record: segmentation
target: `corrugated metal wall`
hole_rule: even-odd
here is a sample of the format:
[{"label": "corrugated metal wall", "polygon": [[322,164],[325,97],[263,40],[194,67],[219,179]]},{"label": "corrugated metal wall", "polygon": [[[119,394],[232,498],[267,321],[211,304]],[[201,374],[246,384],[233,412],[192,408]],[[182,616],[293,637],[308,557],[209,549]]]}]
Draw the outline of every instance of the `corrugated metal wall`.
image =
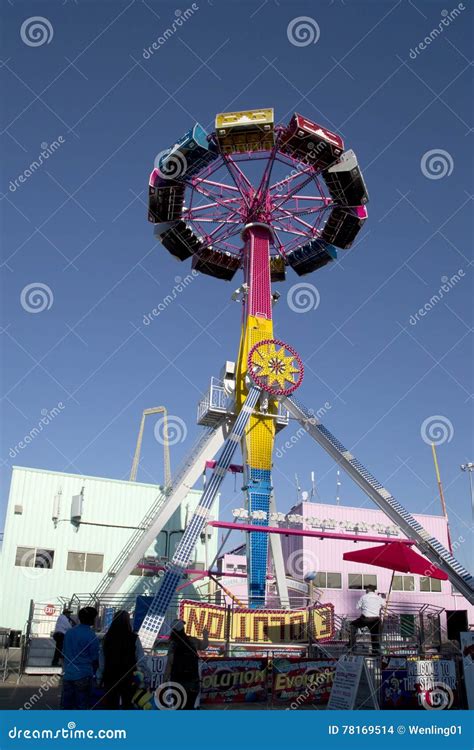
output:
[{"label": "corrugated metal wall", "polygon": [[[50,599],[54,602],[58,596],[70,596],[74,593],[92,592],[104,574],[66,570],[68,551],[104,554],[104,573],[133,533],[132,529],[111,528],[105,525],[110,524],[136,527],[160,492],[156,485],[76,475],[14,466],[5,524],[4,539],[0,563],[0,627],[22,629],[27,618],[30,599],[44,602]],[[39,569],[14,566],[17,546],[40,548],[54,551],[53,569]],[[197,505],[201,492],[193,490],[166,526],[167,530],[177,530],[184,527],[186,516]],[[83,486],[84,492],[82,523],[77,530],[70,522],[71,497],[80,493]],[[135,587],[142,591],[150,588],[150,579],[130,576],[123,590]],[[55,529],[52,519],[54,496],[62,489],[59,521]],[[207,542],[210,560],[217,553],[217,530],[212,530],[212,538]],[[164,542],[162,534],[159,543],[150,547],[149,554],[164,554]],[[204,545],[199,541],[195,561],[205,563]],[[22,513],[15,513],[15,506],[20,506]],[[89,523],[106,524],[102,526],[86,525]],[[218,501],[215,507],[216,517],[218,512]],[[174,543],[180,535],[173,535]]]}]

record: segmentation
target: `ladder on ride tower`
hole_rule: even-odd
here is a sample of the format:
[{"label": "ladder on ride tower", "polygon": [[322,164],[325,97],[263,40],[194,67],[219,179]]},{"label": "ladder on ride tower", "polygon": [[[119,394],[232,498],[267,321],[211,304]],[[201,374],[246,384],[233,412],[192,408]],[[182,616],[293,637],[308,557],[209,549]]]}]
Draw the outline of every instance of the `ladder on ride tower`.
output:
[{"label": "ladder on ride tower", "polygon": [[173,479],[170,485],[163,490],[140,523],[138,528],[132,535],[127,543],[100,582],[93,593],[91,598],[98,599],[106,594],[113,594],[117,593],[134,568],[176,510],[184,500],[189,491],[194,485],[203,471],[206,459],[212,458],[218,451],[223,443],[231,427],[232,421],[224,414],[221,421],[214,429],[207,430],[199,438]]},{"label": "ladder on ride tower", "polygon": [[304,428],[349,475],[389,518],[397,524],[404,534],[415,541],[418,547],[431,562],[445,572],[453,586],[472,604],[474,603],[474,577],[433,537],[398,502],[391,494],[335,437],[312,413],[292,397],[283,399],[282,403]]},{"label": "ladder on ride tower", "polygon": [[211,509],[220,487],[230,465],[235,451],[240,444],[246,427],[261,394],[261,389],[253,385],[249,391],[230,432],[226,438],[215,467],[198,504],[189,522],[163,577],[160,582],[158,590],[147,612],[139,631],[139,636],[144,649],[148,650],[152,648],[164,622],[165,617],[179,583],[189,562],[199,536],[209,519]]}]

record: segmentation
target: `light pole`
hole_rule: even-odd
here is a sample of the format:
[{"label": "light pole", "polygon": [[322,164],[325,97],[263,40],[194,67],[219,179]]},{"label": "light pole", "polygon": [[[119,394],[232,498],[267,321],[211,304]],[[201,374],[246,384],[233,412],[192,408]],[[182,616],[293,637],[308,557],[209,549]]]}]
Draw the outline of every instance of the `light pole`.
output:
[{"label": "light pole", "polygon": [[474,522],[474,487],[473,478],[474,466],[474,462],[468,462],[470,463],[461,464],[460,466],[461,470],[469,473],[470,486],[471,498],[471,503],[472,517]]}]

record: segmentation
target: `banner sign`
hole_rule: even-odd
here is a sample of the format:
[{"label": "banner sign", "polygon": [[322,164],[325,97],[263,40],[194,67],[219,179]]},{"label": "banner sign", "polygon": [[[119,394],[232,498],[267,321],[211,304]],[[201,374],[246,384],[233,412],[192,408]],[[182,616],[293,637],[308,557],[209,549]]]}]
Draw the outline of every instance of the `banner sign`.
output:
[{"label": "banner sign", "polygon": [[407,709],[413,707],[413,692],[408,690],[407,681],[407,659],[403,657],[383,657],[382,662],[380,700],[380,709],[393,710]]},{"label": "banner sign", "polygon": [[201,691],[200,695],[201,703],[211,704],[234,703],[245,703],[266,702],[268,697],[267,676],[267,659],[254,659],[239,658],[235,659],[209,659],[201,664]]},{"label": "banner sign", "polygon": [[469,710],[474,710],[474,632],[470,631],[471,632],[460,632],[460,639],[461,651],[463,659],[464,681]]},{"label": "banner sign", "polygon": [[297,708],[303,705],[326,704],[328,701],[336,670],[337,659],[324,659],[276,658],[273,662],[272,694],[274,704],[290,704],[290,708]]},{"label": "banner sign", "polygon": [[451,709],[457,700],[456,690],[457,683],[455,662],[443,659],[435,660],[409,660],[407,664],[407,671],[408,689],[414,691],[419,708],[440,710]]},{"label": "banner sign", "polygon": [[396,657],[388,657],[382,660],[382,680],[380,693],[381,709],[388,709],[448,710],[459,706],[459,698],[457,690],[457,683],[456,666],[454,660],[436,659],[423,659]]},{"label": "banner sign", "polygon": [[180,605],[180,616],[186,623],[186,631],[188,635],[201,638],[203,629],[208,628],[210,641],[225,642],[228,638],[230,643],[237,644],[255,643],[260,644],[290,644],[307,643],[309,638],[308,634],[309,630],[313,640],[324,640],[332,637],[334,628],[333,617],[333,604],[323,604],[309,609],[287,610],[259,610],[238,608],[229,610],[224,606],[212,605],[184,599]]},{"label": "banner sign", "polygon": [[154,690],[162,684],[167,660],[167,652],[163,652],[161,655],[157,654],[146,657],[146,664],[148,671],[150,682],[150,689]]}]

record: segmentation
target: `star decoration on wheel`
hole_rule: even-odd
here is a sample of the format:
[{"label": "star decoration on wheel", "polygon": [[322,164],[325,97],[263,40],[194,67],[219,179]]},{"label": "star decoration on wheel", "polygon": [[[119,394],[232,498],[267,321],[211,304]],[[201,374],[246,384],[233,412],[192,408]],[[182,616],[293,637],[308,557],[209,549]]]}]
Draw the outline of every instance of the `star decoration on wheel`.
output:
[{"label": "star decoration on wheel", "polygon": [[295,350],[280,340],[268,339],[258,343],[251,349],[248,359],[248,373],[256,385],[275,396],[279,395],[284,396],[290,395],[301,384],[304,370],[301,359]]}]

